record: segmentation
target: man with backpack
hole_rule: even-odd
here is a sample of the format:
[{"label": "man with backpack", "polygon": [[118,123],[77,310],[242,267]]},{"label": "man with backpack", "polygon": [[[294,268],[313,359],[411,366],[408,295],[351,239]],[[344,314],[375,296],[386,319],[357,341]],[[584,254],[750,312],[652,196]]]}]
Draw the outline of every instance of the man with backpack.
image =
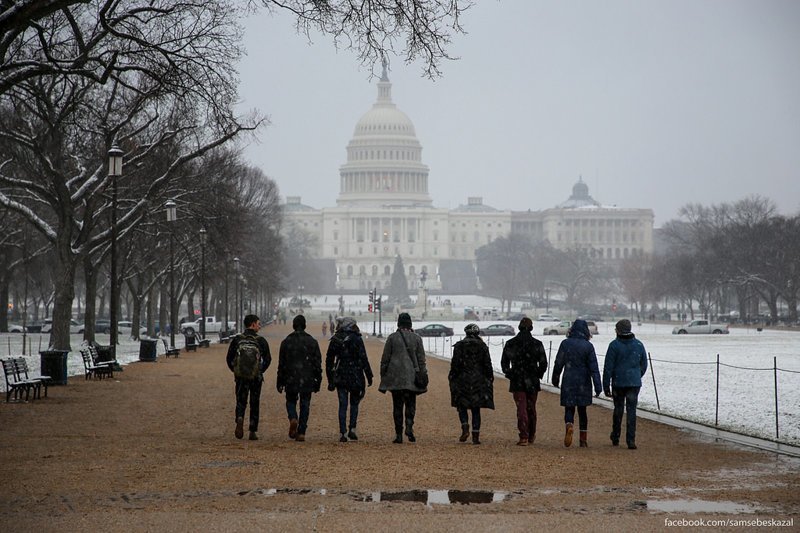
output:
[{"label": "man with backpack", "polygon": [[235,436],[238,440],[243,438],[244,414],[249,400],[250,407],[249,426],[249,440],[259,440],[257,435],[259,419],[260,396],[263,380],[263,374],[271,364],[271,354],[266,339],[258,334],[261,327],[259,316],[251,315],[245,315],[244,322],[245,329],[243,333],[233,338],[229,346],[226,360],[228,368],[234,373],[235,381],[236,405],[235,413],[236,421]]}]

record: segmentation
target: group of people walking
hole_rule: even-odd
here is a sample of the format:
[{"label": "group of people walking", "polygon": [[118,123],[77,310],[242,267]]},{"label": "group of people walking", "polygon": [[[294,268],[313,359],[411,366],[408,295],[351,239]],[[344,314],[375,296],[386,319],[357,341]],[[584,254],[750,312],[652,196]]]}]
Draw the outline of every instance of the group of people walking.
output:
[{"label": "group of people walking", "polygon": [[[573,323],[556,356],[553,368],[552,385],[559,387],[565,425],[564,446],[572,446],[575,411],[578,415],[580,447],[588,447],[588,425],[587,406],[602,392],[613,399],[614,408],[610,438],[613,446],[619,445],[623,412],[627,410],[626,441],[628,448],[635,449],[636,409],[642,377],[647,369],[646,350],[631,331],[631,322],[625,319],[615,323],[616,337],[608,346],[602,378],[587,323],[579,319]],[[395,437],[393,443],[415,442],[414,424],[417,396],[427,391],[428,380],[424,346],[420,337],[413,330],[410,314],[400,313],[396,331],[387,337],[381,358],[379,392],[391,394]],[[325,372],[328,390],[337,392],[339,402],[338,421],[341,442],[356,441],[359,406],[374,378],[360,331],[354,317],[344,317],[331,324],[331,335],[325,358]],[[480,329],[475,323],[465,326],[465,337],[454,344],[448,379],[452,406],[456,408],[461,428],[459,441],[480,444],[481,409],[494,409],[493,389],[494,373],[489,348],[480,336]],[[306,332],[306,317],[299,315],[293,319],[293,331],[281,342],[276,385],[279,393],[285,394],[290,438],[305,441],[312,394],[319,391],[322,383],[322,354],[317,340]],[[504,344],[501,362],[502,373],[507,377],[516,408],[519,447],[534,443],[537,427],[536,404],[548,363],[543,343],[532,336],[533,322],[525,316],[518,325],[519,333]],[[231,341],[227,356],[228,367],[234,372],[236,397],[235,436],[240,439],[244,437],[244,415],[249,402],[249,439],[258,440],[259,400],[263,374],[272,362],[267,340],[257,334],[260,324],[257,315],[247,315],[244,320],[245,331]]]}]

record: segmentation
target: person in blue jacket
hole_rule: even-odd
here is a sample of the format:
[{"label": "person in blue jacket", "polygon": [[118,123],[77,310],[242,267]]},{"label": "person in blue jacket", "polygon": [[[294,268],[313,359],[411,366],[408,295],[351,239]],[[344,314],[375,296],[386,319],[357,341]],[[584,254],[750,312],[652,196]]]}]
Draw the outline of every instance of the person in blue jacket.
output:
[{"label": "person in blue jacket", "polygon": [[613,398],[614,406],[610,438],[613,446],[618,446],[621,433],[621,426],[623,411],[627,410],[626,433],[626,442],[629,449],[636,449],[635,437],[636,429],[636,413],[638,398],[642,383],[641,379],[648,367],[646,350],[642,342],[635,338],[631,330],[631,322],[627,319],[622,319],[615,324],[616,338],[609,345],[606,355],[603,372],[603,387],[605,396]]},{"label": "person in blue jacket", "polygon": [[[592,384],[597,397],[601,392],[601,381],[598,364],[594,347],[590,341],[591,335],[586,321],[579,319],[574,321],[568,333],[568,337],[561,342],[555,361],[553,369],[552,384],[558,388],[561,383],[561,404],[565,409],[565,431],[564,446],[569,447],[572,443],[573,437],[574,415],[577,407],[579,420],[580,438],[580,447],[588,447],[588,417],[586,407],[592,404]],[[559,380],[563,371],[563,381]]]}]

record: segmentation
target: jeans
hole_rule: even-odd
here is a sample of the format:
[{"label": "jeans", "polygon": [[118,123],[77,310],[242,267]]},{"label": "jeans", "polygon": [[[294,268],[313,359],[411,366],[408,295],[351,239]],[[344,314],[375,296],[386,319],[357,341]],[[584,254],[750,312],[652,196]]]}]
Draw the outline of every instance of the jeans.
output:
[{"label": "jeans", "polygon": [[[295,419],[299,419],[298,430],[298,434],[305,434],[306,432],[310,408],[311,398],[312,392],[299,392],[286,390],[286,409],[289,420]],[[299,398],[300,409],[299,418],[297,412],[297,406]]]},{"label": "jeans", "polygon": [[[480,408],[475,407],[468,410],[472,412],[472,432],[479,432],[481,424],[481,417]],[[462,425],[468,425],[469,421],[467,408],[457,408],[459,419]]]},{"label": "jeans", "polygon": [[235,385],[236,403],[235,414],[236,418],[244,418],[245,411],[249,400],[250,407],[249,424],[249,431],[258,432],[260,404],[260,396],[263,380],[261,377],[252,380],[240,378],[235,378]]},{"label": "jeans", "polygon": [[345,433],[347,429],[346,424],[348,404],[349,397],[350,410],[349,429],[356,428],[359,410],[359,405],[362,398],[362,390],[349,390],[342,387],[338,387],[337,391],[339,402],[339,408],[338,413],[340,433]]},{"label": "jeans", "polygon": [[534,391],[529,393],[525,392],[513,392],[513,396],[517,409],[517,418],[519,435],[520,439],[531,439],[536,435],[537,419],[536,404],[538,396],[538,391]]},{"label": "jeans", "polygon": [[[579,431],[588,431],[588,425],[587,406],[577,406],[578,415],[579,421]],[[574,417],[576,406],[565,406],[565,423],[574,423]]]},{"label": "jeans", "polygon": [[400,435],[403,431],[403,423],[405,420],[405,431],[406,435],[413,435],[413,427],[416,408],[416,393],[408,390],[391,390],[393,405],[393,416],[396,434]]},{"label": "jeans", "polygon": [[614,406],[612,422],[612,428],[611,439],[618,443],[621,432],[621,426],[623,411],[627,410],[626,431],[626,444],[635,444],[636,420],[636,412],[640,387],[613,387],[612,395]]}]

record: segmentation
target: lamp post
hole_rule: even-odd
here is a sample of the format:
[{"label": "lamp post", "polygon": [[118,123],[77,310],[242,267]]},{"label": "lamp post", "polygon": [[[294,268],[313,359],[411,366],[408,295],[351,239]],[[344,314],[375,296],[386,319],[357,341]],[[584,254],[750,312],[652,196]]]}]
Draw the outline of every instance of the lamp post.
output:
[{"label": "lamp post", "polygon": [[229,337],[229,291],[228,287],[229,275],[228,255],[226,249],[225,258],[225,272],[224,295],[224,323],[225,337]]},{"label": "lamp post", "polygon": [[118,341],[118,335],[119,287],[117,277],[117,256],[116,252],[117,230],[117,214],[118,178],[122,175],[123,151],[115,144],[108,150],[108,175],[111,179],[112,191],[111,221],[110,272],[110,343],[111,359],[116,360],[116,349]]},{"label": "lamp post", "polygon": [[238,257],[234,257],[233,262],[234,260],[235,286],[235,320],[237,332],[239,325],[240,321],[239,310],[239,284],[240,260]]},{"label": "lamp post", "polygon": [[199,230],[201,247],[201,318],[202,318],[200,330],[202,339],[206,339],[206,309],[205,304],[206,300],[205,287],[205,248],[207,240],[207,231],[204,227]]},{"label": "lamp post", "polygon": [[176,203],[171,199],[165,203],[167,217],[167,221],[170,225],[169,236],[169,251],[170,255],[169,278],[170,306],[169,304],[170,337],[171,347],[175,348],[175,334],[174,332],[176,319],[175,314],[174,287],[174,262],[173,237],[172,224],[176,221],[177,215]]}]

